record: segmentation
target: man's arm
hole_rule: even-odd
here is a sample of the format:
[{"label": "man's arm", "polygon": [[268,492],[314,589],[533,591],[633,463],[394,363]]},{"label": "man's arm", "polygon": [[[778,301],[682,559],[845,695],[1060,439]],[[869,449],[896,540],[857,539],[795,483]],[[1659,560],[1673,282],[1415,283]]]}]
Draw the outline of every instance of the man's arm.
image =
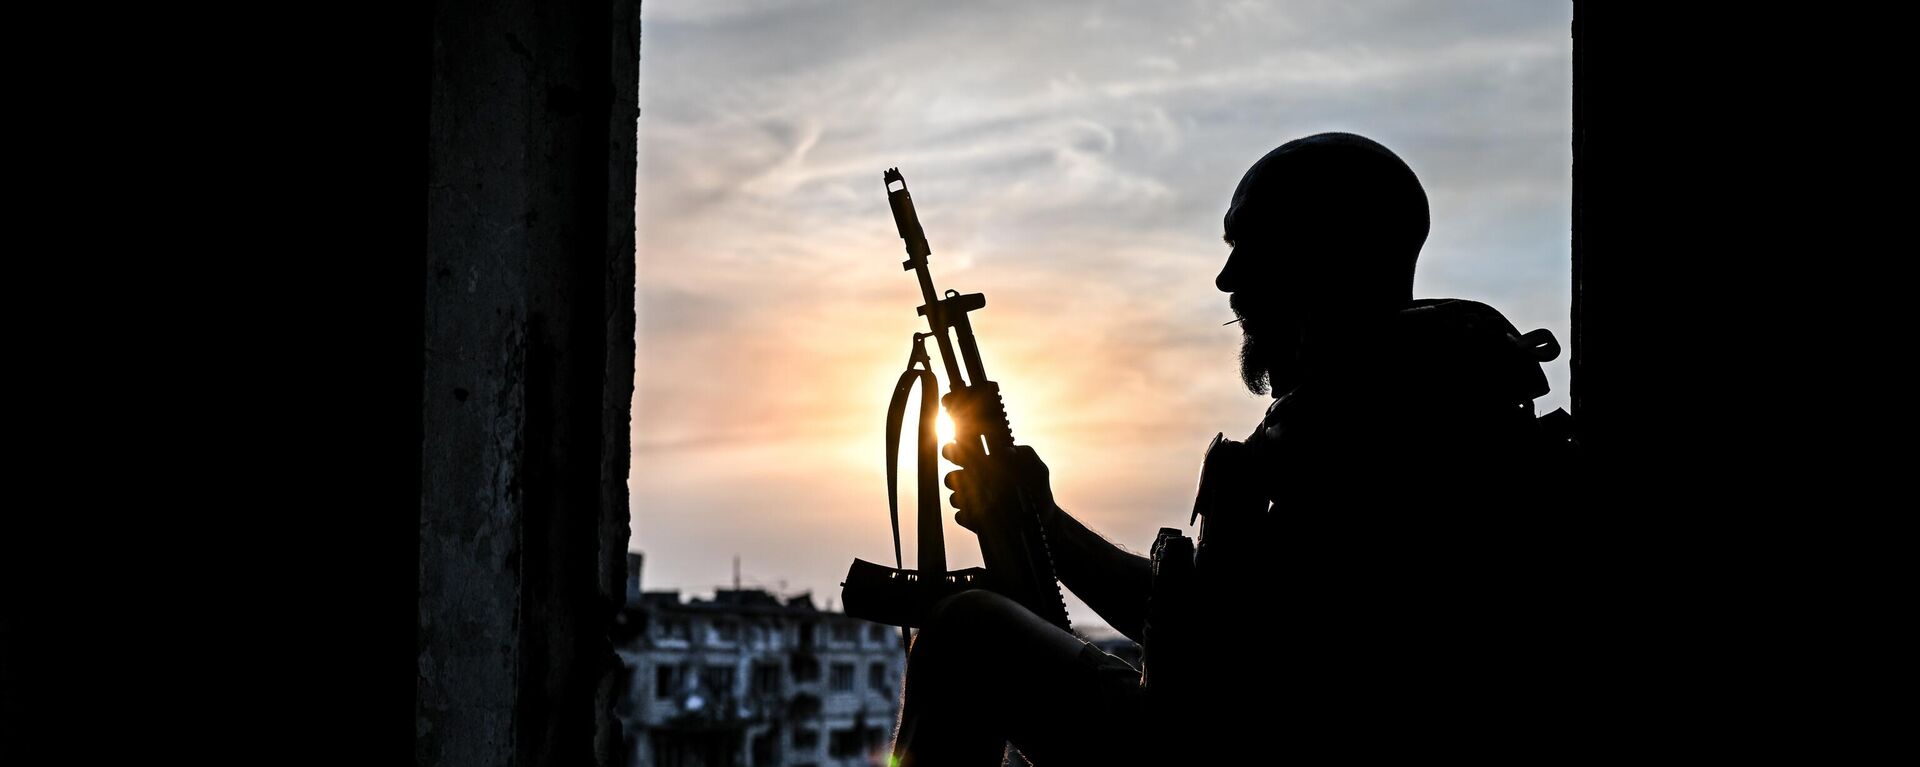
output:
[{"label": "man's arm", "polygon": [[1056,538],[1059,544],[1051,546],[1062,582],[1114,628],[1136,642],[1141,642],[1151,587],[1151,563],[1148,558],[1129,552],[1107,540],[1064,511],[1058,510],[1048,531],[1051,545]]},{"label": "man's arm", "polygon": [[[1057,506],[1051,496],[1049,471],[1030,447],[1016,446],[1017,460],[1029,491],[1038,493],[1050,552],[1060,581],[1113,627],[1135,642],[1141,641],[1151,587],[1151,561],[1147,558],[1127,551],[1105,539]],[[978,489],[971,486],[971,474],[964,469],[947,474],[945,486],[954,491],[950,501],[957,511],[954,519],[962,526],[977,532],[972,521]],[[948,460],[964,467],[973,457],[959,454],[951,443],[941,451]]]}]

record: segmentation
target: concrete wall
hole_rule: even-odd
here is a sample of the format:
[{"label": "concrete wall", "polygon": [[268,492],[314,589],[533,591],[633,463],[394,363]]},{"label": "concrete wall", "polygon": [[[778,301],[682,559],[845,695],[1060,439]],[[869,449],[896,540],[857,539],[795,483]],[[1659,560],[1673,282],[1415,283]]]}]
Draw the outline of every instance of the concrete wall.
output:
[{"label": "concrete wall", "polygon": [[618,666],[606,630],[624,595],[631,392],[634,372],[634,211],[639,28],[638,0],[609,2],[490,2],[438,4],[431,17],[428,219],[422,423],[416,762],[423,765],[612,765],[617,741],[610,696]]}]

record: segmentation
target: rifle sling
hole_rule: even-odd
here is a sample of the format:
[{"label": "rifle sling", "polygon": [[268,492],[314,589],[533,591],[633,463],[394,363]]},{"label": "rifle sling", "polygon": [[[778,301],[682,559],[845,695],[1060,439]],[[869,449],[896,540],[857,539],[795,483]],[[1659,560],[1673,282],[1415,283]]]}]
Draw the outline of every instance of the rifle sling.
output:
[{"label": "rifle sling", "polygon": [[[898,504],[897,472],[900,434],[908,396],[917,378],[920,385],[919,466],[926,467],[933,458],[929,453],[927,436],[937,414],[938,401],[936,375],[928,368],[924,349],[916,344],[916,353],[898,380],[887,411],[886,457],[885,473],[888,481],[889,513],[896,559],[896,569],[904,570]],[[922,468],[918,473],[917,496],[921,520],[939,518],[939,496],[934,473]],[[901,626],[903,652],[909,645],[910,631],[907,626]],[[923,565],[922,579],[943,577],[945,572],[926,572]],[[922,530],[919,535],[925,536],[930,532]]]}]

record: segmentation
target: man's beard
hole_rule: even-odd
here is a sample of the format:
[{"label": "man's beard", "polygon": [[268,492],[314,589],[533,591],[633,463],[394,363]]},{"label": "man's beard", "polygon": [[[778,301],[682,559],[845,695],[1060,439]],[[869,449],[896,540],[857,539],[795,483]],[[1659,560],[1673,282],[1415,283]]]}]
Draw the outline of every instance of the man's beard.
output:
[{"label": "man's beard", "polygon": [[1240,350],[1240,365],[1242,380],[1250,392],[1256,395],[1265,395],[1269,393],[1269,369],[1264,359],[1265,353],[1264,344],[1256,340],[1256,335],[1243,328],[1243,340]]},{"label": "man's beard", "polygon": [[1265,395],[1275,391],[1284,392],[1295,384],[1300,335],[1298,324],[1263,308],[1249,315],[1249,311],[1254,303],[1251,299],[1244,299],[1241,293],[1230,294],[1230,307],[1240,322],[1243,338],[1240,353],[1240,368],[1243,382],[1254,395]]}]

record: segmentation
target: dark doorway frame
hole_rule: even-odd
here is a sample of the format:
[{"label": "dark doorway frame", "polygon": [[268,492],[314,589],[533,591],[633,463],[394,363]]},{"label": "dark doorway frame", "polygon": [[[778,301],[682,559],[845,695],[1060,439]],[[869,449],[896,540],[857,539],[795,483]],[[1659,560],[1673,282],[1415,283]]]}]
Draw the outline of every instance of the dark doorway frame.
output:
[{"label": "dark doorway frame", "polygon": [[[611,615],[623,597],[629,514],[626,489],[634,364],[634,197],[639,75],[639,1],[530,7],[438,5],[430,15],[427,101],[429,228],[421,267],[419,454],[415,757],[418,764],[548,765],[617,763],[617,730],[611,719],[611,675],[619,669],[607,640]],[[1634,331],[1613,322],[1616,289],[1637,266],[1607,258],[1636,223],[1619,219],[1621,175],[1632,171],[1616,147],[1635,136],[1620,119],[1631,103],[1618,82],[1596,87],[1593,72],[1625,47],[1595,2],[1574,3],[1574,173],[1571,398],[1593,466],[1609,472],[1630,428],[1622,418]]]}]

